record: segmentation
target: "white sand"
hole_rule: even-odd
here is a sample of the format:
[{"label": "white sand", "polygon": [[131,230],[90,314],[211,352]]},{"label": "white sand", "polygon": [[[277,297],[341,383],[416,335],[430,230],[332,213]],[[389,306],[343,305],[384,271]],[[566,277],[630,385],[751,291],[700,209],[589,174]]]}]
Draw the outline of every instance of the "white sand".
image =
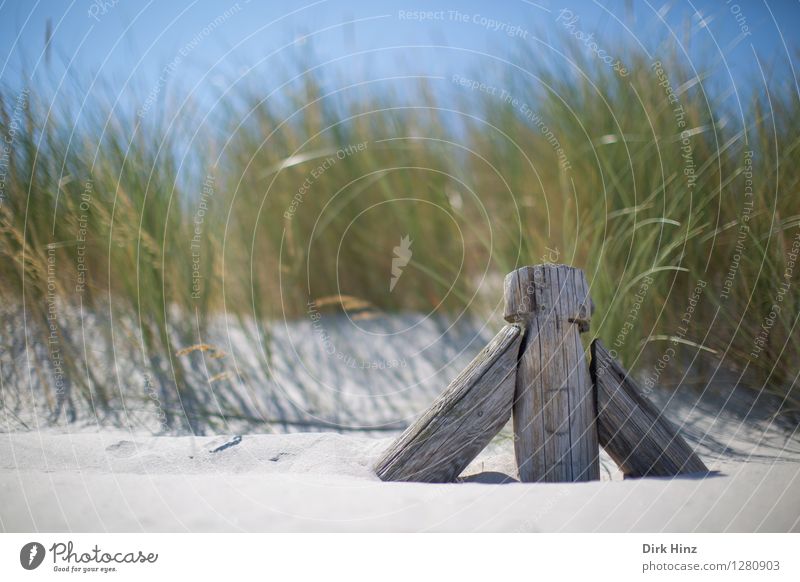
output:
[{"label": "white sand", "polygon": [[[77,423],[44,427],[54,401],[48,395],[47,365],[20,339],[0,354],[0,447],[0,531],[432,531],[795,531],[800,517],[800,444],[795,436],[773,425],[761,404],[748,402],[750,392],[731,389],[740,380],[717,374],[717,384],[702,393],[684,385],[673,394],[661,389],[651,395],[718,477],[623,481],[608,457],[603,457],[603,482],[586,484],[498,484],[517,476],[508,428],[465,472],[472,482],[446,485],[382,483],[371,473],[372,462],[397,434],[385,429],[410,423],[481,348],[496,327],[464,323],[458,327],[410,315],[366,322],[357,330],[343,317],[324,318],[324,337],[335,346],[335,355],[327,354],[321,332],[309,320],[277,327],[272,349],[277,350],[270,364],[259,361],[259,345],[247,328],[228,327],[215,340],[227,355],[215,360],[195,352],[187,382],[212,406],[224,406],[279,423],[253,425],[226,420],[221,431],[243,431],[241,443],[213,453],[233,436],[203,437],[150,436],[158,429],[153,401],[142,403],[144,371],[156,377],[151,365],[120,345],[113,362],[102,348],[101,319],[71,329],[85,329],[98,348],[90,351],[86,369],[115,396],[114,409],[125,414],[96,418],[85,402],[76,398]],[[279,422],[308,419],[325,421],[316,429],[339,425],[344,433],[258,435],[254,432],[309,430],[313,427]],[[401,359],[409,365],[376,370],[350,366],[349,360],[371,363]],[[229,380],[210,380],[223,371]]]},{"label": "white sand", "polygon": [[586,484],[490,484],[515,475],[511,440],[498,438],[465,472],[481,482],[438,485],[379,482],[370,469],[371,463],[391,440],[324,433],[244,436],[239,443],[215,453],[209,452],[231,441],[231,437],[154,437],[120,431],[70,434],[52,430],[0,435],[0,529],[10,531],[574,531],[797,531],[800,512],[800,464],[785,449],[776,457],[771,447],[747,445],[755,436],[749,428],[745,440],[733,437],[727,444],[751,447],[745,457],[705,457],[710,467],[722,475],[703,478],[620,480],[609,459],[604,457],[604,481]]}]

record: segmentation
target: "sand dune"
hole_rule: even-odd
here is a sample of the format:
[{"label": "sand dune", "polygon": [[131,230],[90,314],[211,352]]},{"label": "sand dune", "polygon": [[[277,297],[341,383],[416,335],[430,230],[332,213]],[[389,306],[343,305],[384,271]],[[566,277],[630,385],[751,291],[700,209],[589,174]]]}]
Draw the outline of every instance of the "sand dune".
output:
[{"label": "sand dune", "polygon": [[[700,447],[714,475],[669,479],[622,480],[609,458],[603,456],[603,481],[583,484],[517,484],[511,441],[502,434],[464,472],[461,483],[439,485],[379,482],[370,465],[391,439],[328,433],[199,437],[158,437],[121,431],[67,433],[53,429],[1,435],[0,442],[0,491],[4,502],[0,507],[0,523],[5,531],[621,531],[797,531],[800,512],[800,466],[796,452],[776,444],[781,432],[739,427],[739,436],[728,439],[726,453],[713,455],[708,447]],[[718,421],[723,436],[736,427]]]},{"label": "sand dune", "polygon": [[[26,380],[22,357],[6,354],[13,366],[4,366],[4,407],[0,413],[0,516],[0,529],[7,531],[713,531],[796,531],[800,517],[800,444],[789,428],[778,426],[761,403],[723,377],[700,392],[686,385],[650,394],[715,474],[674,479],[624,480],[611,460],[602,454],[602,481],[588,484],[518,484],[509,426],[464,472],[460,483],[443,485],[381,483],[372,472],[372,463],[404,426],[420,413],[484,344],[490,328],[466,323],[456,326],[410,316],[377,321],[355,334],[345,318],[331,318],[324,327],[337,352],[365,361],[404,360],[409,365],[363,370],[327,353],[310,321],[275,329],[271,364],[259,363],[258,348],[244,331],[230,327],[218,343],[227,355],[215,363],[194,353],[196,375],[186,378],[216,403],[247,404],[255,413],[287,423],[224,422],[215,436],[169,436],[154,423],[153,404],[141,407],[142,381],[135,357],[118,352],[118,369],[102,367],[103,352],[93,351],[96,377],[106,378],[126,407],[120,417],[100,419],[81,409],[75,422],[54,425],[48,418],[46,379]],[[206,366],[213,364],[236,372],[225,385],[209,381]],[[309,428],[292,422],[304,419],[323,422]]]}]

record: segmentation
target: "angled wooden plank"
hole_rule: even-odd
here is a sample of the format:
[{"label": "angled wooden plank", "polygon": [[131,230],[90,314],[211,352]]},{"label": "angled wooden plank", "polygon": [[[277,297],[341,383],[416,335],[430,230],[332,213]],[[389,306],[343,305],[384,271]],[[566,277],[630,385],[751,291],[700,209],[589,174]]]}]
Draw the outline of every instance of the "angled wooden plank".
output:
[{"label": "angled wooden plank", "polygon": [[514,394],[516,365],[522,333],[520,326],[506,325],[457,377],[427,411],[398,438],[375,465],[375,471],[383,481],[452,482],[502,428],[510,417]]},{"label": "angled wooden plank", "polygon": [[591,372],[597,395],[597,428],[600,443],[627,477],[667,476],[708,471],[707,467],[680,435],[677,430],[640,391],[628,373],[604,346],[600,340],[594,340],[591,349],[592,353]]},{"label": "angled wooden plank", "polygon": [[573,482],[599,479],[599,451],[595,422],[595,405],[589,371],[579,333],[589,329],[592,307],[585,276],[581,270],[563,265],[546,264],[520,268],[506,276],[505,283],[505,320],[525,325],[526,329],[518,365],[514,408],[515,452],[521,482]]}]

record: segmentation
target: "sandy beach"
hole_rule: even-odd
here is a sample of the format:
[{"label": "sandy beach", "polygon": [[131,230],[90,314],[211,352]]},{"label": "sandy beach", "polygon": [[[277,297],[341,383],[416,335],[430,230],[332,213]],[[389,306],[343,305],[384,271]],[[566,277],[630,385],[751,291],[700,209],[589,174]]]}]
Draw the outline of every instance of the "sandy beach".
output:
[{"label": "sandy beach", "polygon": [[[519,484],[510,425],[506,427],[462,474],[459,484],[381,483],[372,470],[375,461],[408,424],[421,414],[490,337],[492,325],[466,321],[455,327],[434,319],[411,316],[373,320],[364,332],[354,333],[345,318],[326,318],[326,336],[339,353],[354,354],[363,362],[391,360],[407,364],[384,369],[354,368],[346,360],[326,355],[324,342],[299,340],[316,335],[311,322],[288,323],[276,329],[271,365],[260,366],[256,346],[236,327],[221,344],[229,355],[217,361],[192,353],[195,373],[186,380],[222,407],[227,401],[248,403],[254,415],[272,420],[262,423],[226,418],[194,437],[159,428],[154,400],[141,404],[142,381],[133,356],[119,359],[118,369],[103,367],[101,350],[93,373],[112,382],[119,377],[119,416],[102,418],[83,406],[70,423],[50,417],[45,383],[34,382],[32,389],[9,391],[14,383],[26,386],[21,354],[4,367],[5,402],[12,407],[0,412],[0,529],[7,531],[194,531],[475,531],[616,532],[797,531],[800,527],[800,443],[788,423],[778,423],[764,399],[754,401],[752,391],[734,387],[737,377],[721,372],[701,389],[689,384],[662,387],[648,396],[701,456],[712,473],[669,479],[625,480],[611,459],[601,450],[601,482],[577,484]],[[214,362],[222,362],[237,381],[211,382]],[[414,334],[393,333],[411,326]]]},{"label": "sandy beach", "polygon": [[0,491],[4,502],[0,508],[0,527],[6,531],[377,531],[632,532],[797,531],[800,517],[800,468],[796,442],[782,441],[782,431],[761,429],[718,419],[715,424],[725,452],[712,455],[710,447],[699,447],[713,475],[663,479],[624,480],[608,457],[601,454],[602,482],[575,484],[524,484],[516,482],[513,446],[505,431],[466,469],[459,484],[381,483],[370,466],[392,439],[325,433],[189,437],[152,436],[123,431],[69,432],[53,429],[0,436]]},{"label": "sandy beach", "polygon": [[0,2],[0,256],[0,581],[113,574],[114,582],[156,580],[466,581],[567,580],[800,580],[796,533],[800,533],[800,37],[800,1],[643,3],[620,0],[578,0],[566,6],[545,2],[307,2],[32,2]]}]

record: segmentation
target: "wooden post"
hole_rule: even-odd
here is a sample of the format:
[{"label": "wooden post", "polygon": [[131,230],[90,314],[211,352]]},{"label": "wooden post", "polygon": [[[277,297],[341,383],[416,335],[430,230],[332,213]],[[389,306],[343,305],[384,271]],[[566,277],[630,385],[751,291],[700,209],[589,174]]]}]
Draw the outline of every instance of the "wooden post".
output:
[{"label": "wooden post", "polygon": [[472,362],[452,382],[447,389],[422,416],[403,433],[384,454],[375,467],[376,474],[385,481],[452,482],[502,428],[510,418],[515,388],[515,372],[523,330],[517,325],[508,325],[503,328]]},{"label": "wooden post", "polygon": [[630,477],[659,476],[673,476],[686,473],[707,472],[707,468],[676,430],[649,400],[641,395],[636,385],[628,373],[611,355],[599,340],[595,340],[591,346],[592,355],[591,372],[597,394],[597,426],[600,443],[625,474]]},{"label": "wooden post", "polygon": [[513,414],[515,437],[515,450],[521,482],[569,482],[599,480],[598,438],[595,425],[596,407],[589,372],[580,338],[580,332],[587,331],[593,309],[585,276],[581,270],[562,265],[547,264],[521,268],[507,275],[505,279],[505,319],[510,322],[518,322],[526,327],[518,366]]}]

